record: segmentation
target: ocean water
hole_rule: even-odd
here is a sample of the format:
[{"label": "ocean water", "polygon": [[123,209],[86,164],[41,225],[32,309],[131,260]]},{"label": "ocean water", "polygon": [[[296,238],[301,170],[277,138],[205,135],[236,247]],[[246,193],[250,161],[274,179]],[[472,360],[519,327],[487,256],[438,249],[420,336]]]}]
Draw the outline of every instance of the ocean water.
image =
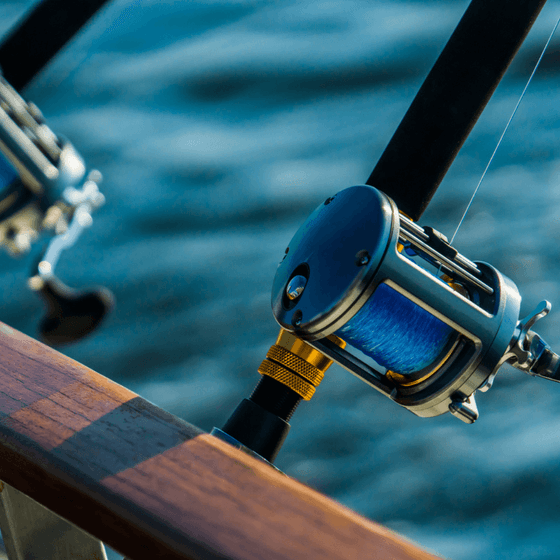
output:
[{"label": "ocean water", "polygon": [[[466,0],[416,1],[211,1],[113,0],[24,92],[41,108],[52,128],[70,139],[92,167],[102,170],[107,203],[80,241],[60,262],[59,274],[71,286],[103,284],[115,293],[118,307],[94,336],[62,351],[204,430],[221,425],[258,381],[257,367],[279,331],[270,311],[270,290],[277,263],[295,230],[319,202],[349,185],[364,183],[420,85],[467,6]],[[431,420],[416,418],[336,366],[332,367],[313,400],[300,406],[293,419],[291,433],[276,463],[281,470],[437,553],[452,560],[560,558],[558,467],[560,460],[560,386],[504,367],[491,391],[478,397],[480,419],[471,427],[448,415]],[[470,259],[490,262],[517,283],[523,297],[522,313],[528,313],[542,298],[552,301],[553,311],[536,329],[553,347],[560,348],[560,34],[554,39],[456,239],[456,247]],[[550,0],[421,221],[451,236],[543,46],[560,12],[560,2]],[[32,258],[16,260],[0,256],[0,320],[34,337],[43,306],[24,286]],[[34,2],[24,0],[0,3],[0,32],[5,32]]]}]

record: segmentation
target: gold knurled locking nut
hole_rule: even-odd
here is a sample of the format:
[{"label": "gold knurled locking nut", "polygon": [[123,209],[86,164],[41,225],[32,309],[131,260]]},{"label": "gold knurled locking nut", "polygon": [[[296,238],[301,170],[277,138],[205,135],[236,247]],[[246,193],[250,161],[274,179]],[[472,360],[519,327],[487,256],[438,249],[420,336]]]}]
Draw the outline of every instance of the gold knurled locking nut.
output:
[{"label": "gold knurled locking nut", "polygon": [[315,386],[318,386],[324,377],[325,373],[301,358],[278,345],[273,345],[269,350],[267,354],[267,358],[283,366],[296,373]]},{"label": "gold knurled locking nut", "polygon": [[266,359],[261,364],[258,370],[260,374],[268,376],[288,387],[299,395],[305,400],[310,400],[315,392],[315,386],[281,365],[272,362]]},{"label": "gold knurled locking nut", "polygon": [[[266,358],[259,368],[259,373],[272,377],[297,393],[306,400],[309,400],[322,380],[325,372],[332,363],[330,359],[293,334],[281,329],[275,345],[270,348]],[[328,338],[342,348],[347,344],[340,339],[332,335]]]}]

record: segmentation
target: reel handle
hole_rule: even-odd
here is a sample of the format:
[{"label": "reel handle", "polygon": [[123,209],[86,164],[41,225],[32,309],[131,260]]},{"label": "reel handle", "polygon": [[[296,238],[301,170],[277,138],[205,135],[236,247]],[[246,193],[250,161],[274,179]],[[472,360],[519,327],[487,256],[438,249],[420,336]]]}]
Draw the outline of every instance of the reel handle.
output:
[{"label": "reel handle", "polygon": [[84,337],[93,331],[101,322],[105,316],[114,306],[114,296],[107,288],[100,288],[89,291],[77,291],[67,286],[54,275],[49,278],[43,280],[43,285],[35,291],[42,296],[45,301],[47,308],[46,316],[42,319],[39,329],[41,338],[50,345],[61,345],[71,343]]},{"label": "reel handle", "polygon": [[42,256],[34,267],[28,283],[30,288],[42,296],[47,306],[47,313],[41,322],[39,329],[41,337],[49,344],[54,345],[68,344],[84,337],[95,329],[114,306],[114,296],[110,291],[104,288],[81,292],[68,287],[54,273],[56,265],[63,251],[74,245],[84,229],[92,224],[92,210],[103,204],[105,198],[99,191],[97,184],[100,180],[100,175],[91,172],[82,189],[67,188],[63,194],[66,201],[73,209],[70,222],[64,230],[52,238]]}]

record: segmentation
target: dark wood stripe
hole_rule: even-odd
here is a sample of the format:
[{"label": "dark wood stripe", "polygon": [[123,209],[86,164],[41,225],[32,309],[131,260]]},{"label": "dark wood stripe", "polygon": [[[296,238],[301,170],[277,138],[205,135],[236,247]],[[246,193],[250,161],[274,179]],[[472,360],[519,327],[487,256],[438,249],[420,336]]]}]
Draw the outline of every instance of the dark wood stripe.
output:
[{"label": "dark wood stripe", "polygon": [[21,407],[0,422],[29,437],[46,449],[53,449],[104,416],[122,405],[123,399],[129,400],[136,396],[130,392],[123,394],[118,389],[112,393],[102,392],[98,389],[79,381],[65,386],[60,392],[52,394],[46,398],[38,400],[26,407]]},{"label": "dark wood stripe", "polygon": [[182,443],[203,432],[185,423],[179,421],[174,417],[141,398],[136,397],[101,417],[74,434],[69,434],[59,446],[53,449],[53,453],[61,458],[68,464],[97,480],[121,472]]}]

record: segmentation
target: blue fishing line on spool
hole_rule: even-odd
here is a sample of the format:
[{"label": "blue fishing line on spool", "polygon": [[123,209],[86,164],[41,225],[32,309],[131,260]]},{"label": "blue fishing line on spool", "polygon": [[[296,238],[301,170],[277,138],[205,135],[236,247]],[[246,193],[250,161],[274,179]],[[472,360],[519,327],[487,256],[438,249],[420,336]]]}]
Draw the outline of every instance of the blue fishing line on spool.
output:
[{"label": "blue fishing line on spool", "polygon": [[409,374],[420,370],[432,364],[439,356],[455,332],[452,328],[386,284],[380,284],[373,294],[356,315],[335,333],[338,336],[372,358],[380,365],[401,374]]}]

